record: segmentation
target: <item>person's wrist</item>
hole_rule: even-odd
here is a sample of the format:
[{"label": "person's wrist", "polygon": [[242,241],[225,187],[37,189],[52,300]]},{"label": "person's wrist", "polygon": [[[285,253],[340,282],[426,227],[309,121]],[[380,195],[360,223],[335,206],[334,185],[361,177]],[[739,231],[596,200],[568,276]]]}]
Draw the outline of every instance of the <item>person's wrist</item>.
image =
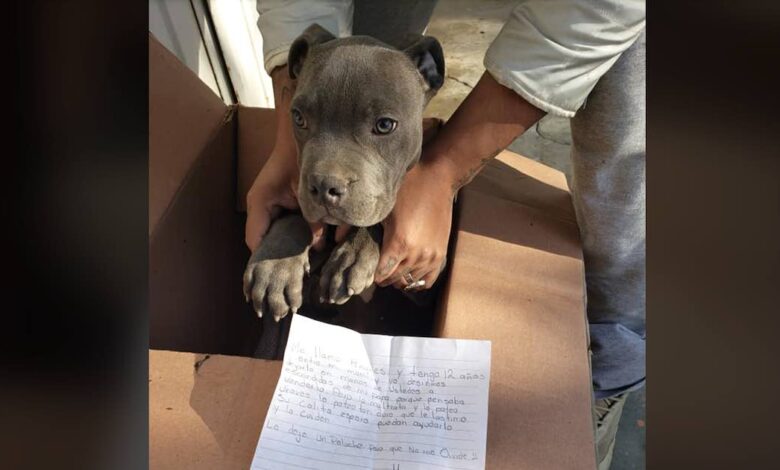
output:
[{"label": "person's wrist", "polygon": [[256,178],[252,185],[249,189],[246,196],[246,200],[247,208],[254,207],[261,205],[262,201],[266,199],[266,185],[260,178]]},{"label": "person's wrist", "polygon": [[451,158],[444,154],[430,153],[424,155],[419,164],[421,173],[426,174],[425,179],[438,189],[449,197],[453,197],[459,188],[456,186],[457,176],[457,168]]},{"label": "person's wrist", "polygon": [[289,106],[283,106],[275,110],[275,117],[277,120],[274,146],[273,151],[276,152],[283,152],[287,154],[297,154],[297,149],[293,132],[291,120],[289,112]]},{"label": "person's wrist", "polygon": [[269,160],[273,158],[275,162],[290,168],[297,167],[297,148],[294,142],[277,141],[270,153]]}]

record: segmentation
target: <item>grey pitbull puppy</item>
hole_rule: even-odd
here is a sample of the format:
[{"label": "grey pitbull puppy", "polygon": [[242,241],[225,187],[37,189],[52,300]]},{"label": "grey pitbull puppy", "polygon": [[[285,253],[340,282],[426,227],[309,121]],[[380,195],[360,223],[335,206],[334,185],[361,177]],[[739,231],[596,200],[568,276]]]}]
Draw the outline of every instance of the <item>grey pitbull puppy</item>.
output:
[{"label": "grey pitbull puppy", "polygon": [[307,222],[323,222],[330,225],[348,224],[353,227],[345,239],[333,249],[319,272],[319,296],[321,303],[342,304],[372,286],[380,252],[381,222],[393,209],[397,192],[405,173],[419,161],[422,147],[424,107],[444,82],[444,60],[441,46],[434,37],[412,35],[397,49],[366,35],[338,39],[315,23],[292,43],[288,58],[289,75],[298,82],[291,104],[291,117],[297,144],[300,173],[297,196],[302,214],[289,214],[274,221],[259,248],[252,255],[244,273],[244,293],[260,316],[270,313],[277,322],[290,313],[296,313],[304,302],[304,277],[311,272],[314,256],[310,256],[311,233]]}]

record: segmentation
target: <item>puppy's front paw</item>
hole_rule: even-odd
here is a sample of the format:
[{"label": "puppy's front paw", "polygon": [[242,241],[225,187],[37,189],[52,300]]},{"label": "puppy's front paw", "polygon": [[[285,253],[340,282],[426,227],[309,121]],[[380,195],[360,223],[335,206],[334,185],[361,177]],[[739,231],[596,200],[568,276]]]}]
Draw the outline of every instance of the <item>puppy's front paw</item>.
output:
[{"label": "puppy's front paw", "polygon": [[382,236],[373,228],[355,228],[341,244],[334,249],[322,270],[320,281],[320,290],[321,302],[343,304],[353,296],[359,294],[373,284],[375,271],[379,260],[380,248],[378,241]]},{"label": "puppy's front paw", "polygon": [[276,259],[250,259],[244,274],[244,294],[248,302],[251,298],[255,310],[261,318],[265,311],[270,313],[277,322],[289,313],[296,313],[302,303],[304,274],[309,272],[308,250],[298,255]]}]

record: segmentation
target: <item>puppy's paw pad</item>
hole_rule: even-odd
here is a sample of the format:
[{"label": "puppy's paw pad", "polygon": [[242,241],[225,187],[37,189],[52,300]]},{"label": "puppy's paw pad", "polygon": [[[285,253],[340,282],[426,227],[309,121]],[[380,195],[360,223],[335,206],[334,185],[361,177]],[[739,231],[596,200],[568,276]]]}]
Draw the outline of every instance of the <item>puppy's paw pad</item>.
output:
[{"label": "puppy's paw pad", "polygon": [[374,283],[374,274],[379,257],[378,247],[368,243],[355,236],[346,240],[334,250],[323,269],[320,281],[320,292],[326,303],[342,305],[353,296],[358,295]]},{"label": "puppy's paw pad", "polygon": [[252,304],[259,317],[269,313],[278,322],[290,313],[295,313],[301,307],[304,275],[308,259],[308,255],[298,255],[292,257],[277,259],[269,259],[253,261],[248,264],[244,276],[244,295]]}]

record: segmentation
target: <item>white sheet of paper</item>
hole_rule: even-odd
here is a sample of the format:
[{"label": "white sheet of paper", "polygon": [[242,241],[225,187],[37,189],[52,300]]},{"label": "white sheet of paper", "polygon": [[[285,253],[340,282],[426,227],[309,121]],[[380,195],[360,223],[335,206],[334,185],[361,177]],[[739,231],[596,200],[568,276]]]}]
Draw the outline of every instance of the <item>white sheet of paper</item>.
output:
[{"label": "white sheet of paper", "polygon": [[461,470],[484,469],[486,444],[491,345],[490,341],[362,335],[346,328],[326,324],[295,314],[292,322],[282,370],[261,434],[250,470],[305,469],[370,469],[379,470],[454,469]]}]

